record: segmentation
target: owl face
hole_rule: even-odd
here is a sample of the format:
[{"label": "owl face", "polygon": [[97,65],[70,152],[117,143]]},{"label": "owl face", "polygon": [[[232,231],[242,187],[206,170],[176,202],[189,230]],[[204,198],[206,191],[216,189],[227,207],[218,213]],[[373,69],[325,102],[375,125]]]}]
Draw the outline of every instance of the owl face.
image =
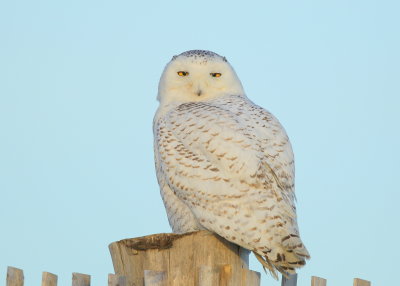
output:
[{"label": "owl face", "polygon": [[195,50],[186,52],[174,57],[167,65],[160,79],[158,95],[158,99],[161,103],[180,102],[207,101],[220,96],[229,95],[245,95],[241,83],[231,65],[227,62],[225,58],[218,55],[212,52]]}]

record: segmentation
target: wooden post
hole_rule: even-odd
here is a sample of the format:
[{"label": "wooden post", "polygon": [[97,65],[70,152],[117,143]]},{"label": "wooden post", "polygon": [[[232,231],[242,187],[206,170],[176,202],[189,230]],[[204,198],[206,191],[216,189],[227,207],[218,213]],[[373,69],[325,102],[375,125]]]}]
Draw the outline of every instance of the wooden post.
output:
[{"label": "wooden post", "polygon": [[167,286],[167,281],[166,272],[164,271],[144,270],[144,285],[147,286]]},{"label": "wooden post", "polygon": [[282,281],[281,285],[284,286],[296,286],[297,284],[297,274],[292,274],[294,275],[290,275],[289,278],[287,278],[283,276],[282,277]]},{"label": "wooden post", "polygon": [[127,286],[126,281],[126,277],[124,276],[112,274],[109,274],[108,277],[108,286]]},{"label": "wooden post", "polygon": [[214,267],[203,265],[199,267],[198,280],[198,286],[202,286],[217,285],[219,284],[219,279],[220,275],[219,271],[219,267]]},{"label": "wooden post", "polygon": [[57,286],[57,275],[47,272],[43,272],[42,275],[42,286]]},{"label": "wooden post", "polygon": [[371,286],[371,282],[369,281],[358,278],[355,278],[353,282],[353,286]]},{"label": "wooden post", "polygon": [[90,275],[78,273],[72,273],[72,286],[90,286]]},{"label": "wooden post", "polygon": [[229,242],[222,238],[207,231],[199,231],[186,234],[159,234],[136,238],[122,240],[117,242],[111,243],[109,247],[116,275],[124,275],[127,279],[127,285],[143,286],[156,285],[170,286],[174,285],[201,286],[205,285],[226,286],[260,286],[260,274],[248,270],[248,261],[249,251]]},{"label": "wooden post", "polygon": [[6,284],[8,286],[23,286],[24,284],[24,279],[23,270],[9,266],[7,269],[7,273]]},{"label": "wooden post", "polygon": [[[243,273],[243,278],[242,285],[260,285],[261,277],[260,278],[260,273],[255,271],[244,269],[243,268],[242,275]],[[212,285],[214,284],[210,284],[208,285]]]},{"label": "wooden post", "polygon": [[326,286],[327,281],[326,279],[314,276],[312,276],[311,279],[311,286]]}]

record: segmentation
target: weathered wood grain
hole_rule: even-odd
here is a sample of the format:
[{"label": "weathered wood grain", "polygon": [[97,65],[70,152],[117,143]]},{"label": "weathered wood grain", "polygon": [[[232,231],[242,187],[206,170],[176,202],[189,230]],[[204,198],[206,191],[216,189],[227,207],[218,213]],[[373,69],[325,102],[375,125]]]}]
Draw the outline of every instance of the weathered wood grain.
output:
[{"label": "weathered wood grain", "polygon": [[358,278],[355,278],[353,281],[353,286],[371,286],[371,282],[369,281]]},{"label": "weathered wood grain", "polygon": [[[167,286],[167,277],[166,272],[162,271],[146,270],[144,270],[144,285],[147,286]],[[178,285],[182,285],[180,284],[175,284]]]},{"label": "weathered wood grain", "polygon": [[219,286],[227,286],[234,285],[232,270],[232,266],[230,265],[222,265],[220,269],[220,277]]},{"label": "weathered wood grain", "polygon": [[[206,281],[215,281],[217,275],[220,283],[226,283],[227,286],[243,286],[242,269],[248,269],[248,261],[249,251],[245,250],[234,244],[228,242],[222,238],[207,231],[201,231],[181,235],[175,234],[157,234],[144,237],[122,240],[117,242],[111,243],[109,247],[116,275],[117,274],[127,276],[127,285],[144,286],[144,270],[165,271],[166,275],[167,285],[197,285],[197,283],[204,283],[199,285],[205,285]],[[206,275],[212,275],[208,279]]]},{"label": "weathered wood grain", "polygon": [[42,281],[41,285],[44,286],[57,286],[57,282],[58,278],[57,275],[47,272],[43,272],[42,275]]},{"label": "weathered wood grain", "polygon": [[7,269],[7,273],[6,284],[8,286],[23,286],[24,284],[24,277],[23,270],[19,269],[20,268],[10,267],[10,265]]},{"label": "weathered wood grain", "polygon": [[242,285],[244,286],[246,285],[259,286],[261,281],[260,273],[258,272],[246,269],[243,269],[242,272]]},{"label": "weathered wood grain", "polygon": [[314,276],[312,276],[311,279],[311,286],[326,286],[327,282],[327,280],[326,279]]},{"label": "weathered wood grain", "polygon": [[126,286],[126,277],[121,275],[111,274],[109,274],[108,277],[108,286]]},{"label": "weathered wood grain", "polygon": [[202,286],[217,285],[219,284],[220,271],[219,267],[213,266],[215,267],[203,265],[199,267],[198,274],[198,286]]},{"label": "weathered wood grain", "polygon": [[72,273],[72,286],[90,286],[90,275],[78,273]]}]

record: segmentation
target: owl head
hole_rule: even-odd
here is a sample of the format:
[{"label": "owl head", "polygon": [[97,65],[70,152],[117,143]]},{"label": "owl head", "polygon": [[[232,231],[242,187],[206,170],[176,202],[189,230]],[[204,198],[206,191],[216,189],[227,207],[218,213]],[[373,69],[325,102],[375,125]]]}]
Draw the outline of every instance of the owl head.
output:
[{"label": "owl head", "polygon": [[244,96],[244,91],[240,81],[232,67],[225,58],[211,51],[199,50],[190,50],[173,57],[164,70],[159,83],[158,94],[157,98],[161,103],[180,102],[207,101],[225,95],[233,95]]}]

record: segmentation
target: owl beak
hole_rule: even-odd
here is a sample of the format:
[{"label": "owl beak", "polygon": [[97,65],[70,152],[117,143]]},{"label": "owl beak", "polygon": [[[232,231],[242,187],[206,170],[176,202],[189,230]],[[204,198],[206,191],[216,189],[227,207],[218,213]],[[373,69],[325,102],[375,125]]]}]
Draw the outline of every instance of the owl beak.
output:
[{"label": "owl beak", "polygon": [[201,96],[202,92],[201,88],[200,90],[199,88],[196,93],[198,95],[196,96]]}]

